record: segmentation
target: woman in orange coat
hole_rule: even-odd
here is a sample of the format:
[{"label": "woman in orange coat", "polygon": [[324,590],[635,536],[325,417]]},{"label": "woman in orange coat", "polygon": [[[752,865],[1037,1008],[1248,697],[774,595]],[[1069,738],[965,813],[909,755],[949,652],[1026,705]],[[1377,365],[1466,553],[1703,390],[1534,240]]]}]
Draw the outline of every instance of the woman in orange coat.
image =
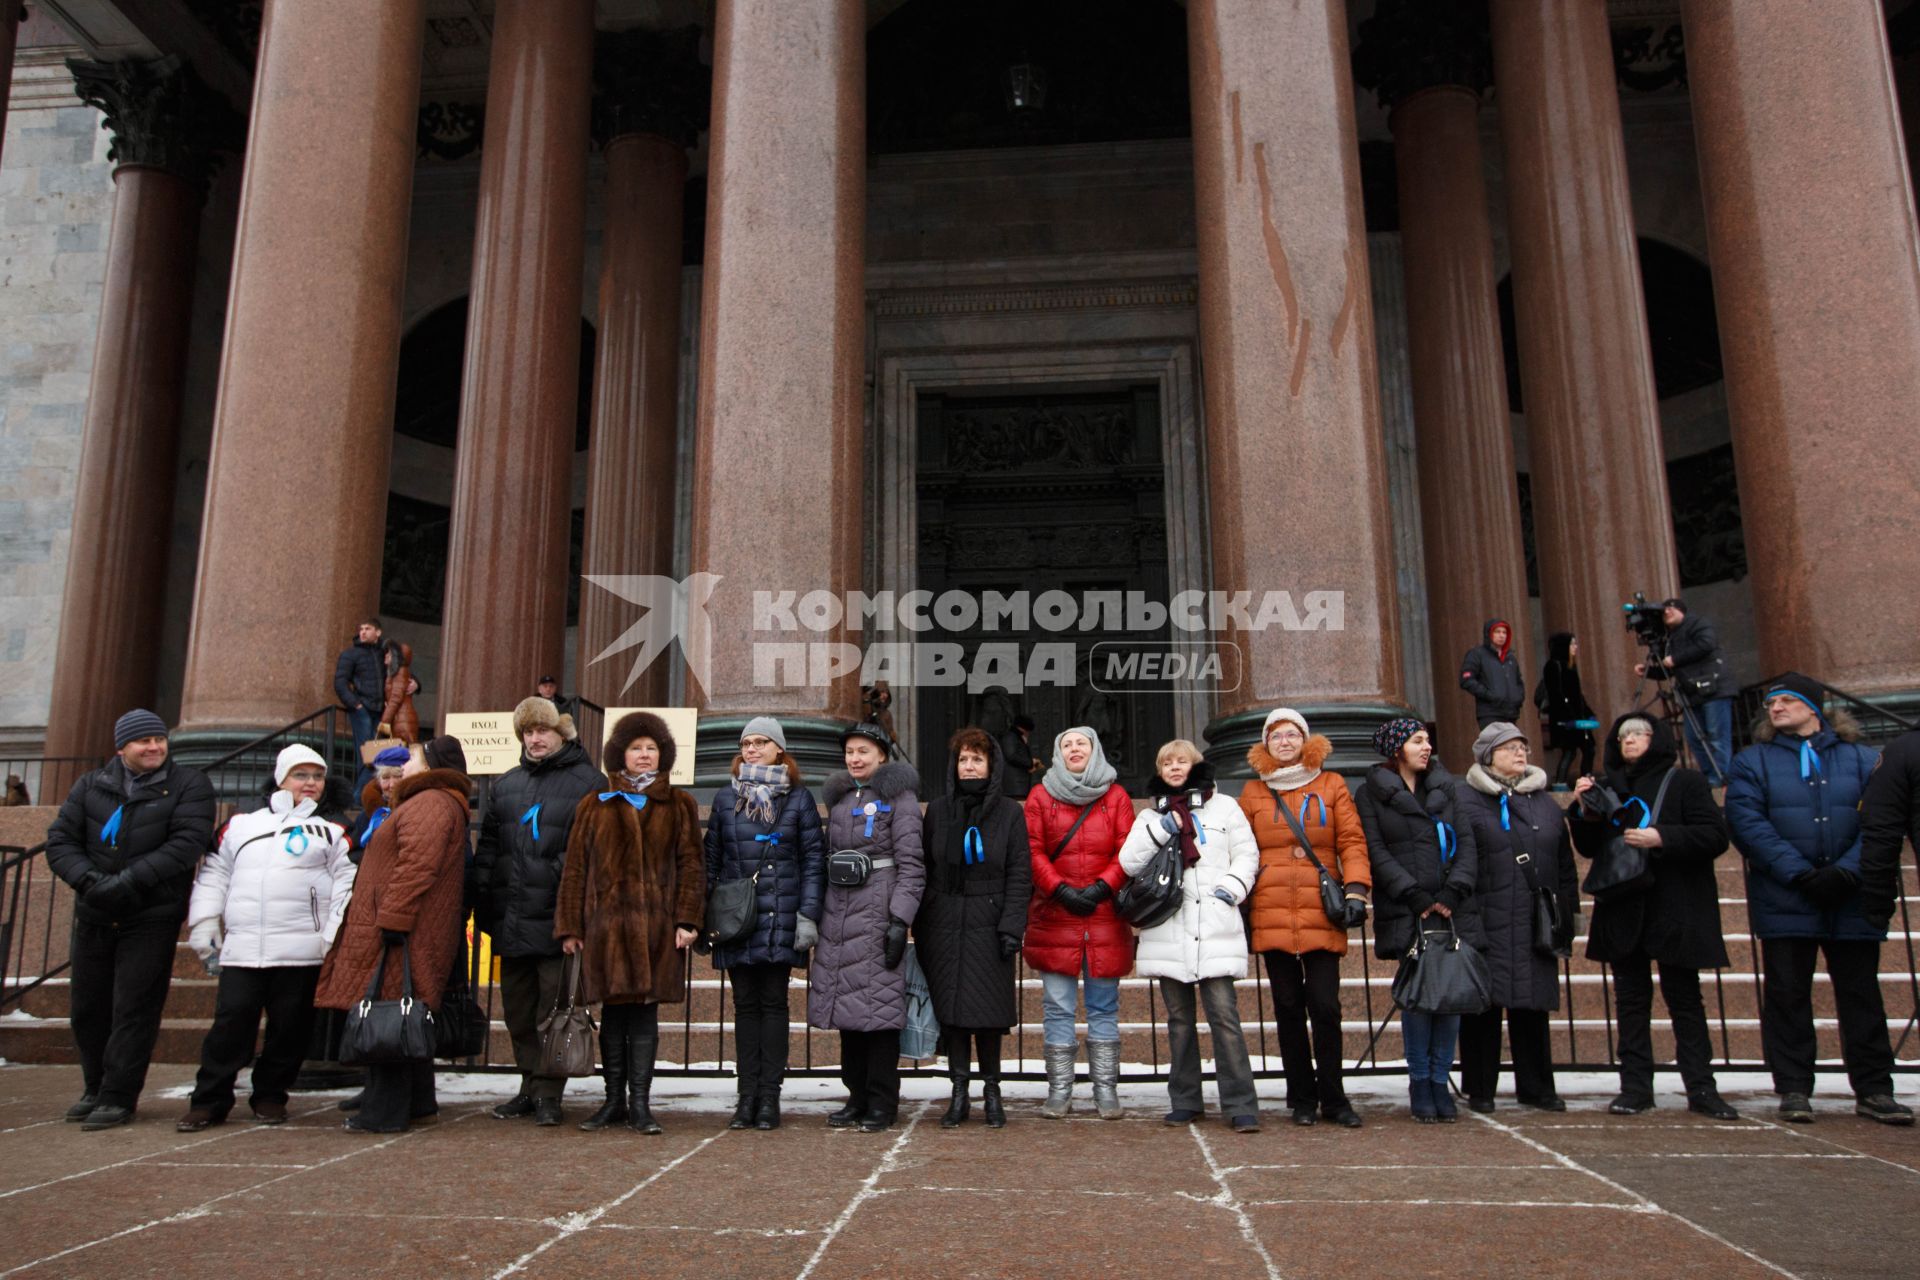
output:
[{"label": "woman in orange coat", "polygon": [[[1348,1128],[1362,1125],[1344,1093],[1341,1068],[1342,1034],[1339,981],[1341,961],[1348,949],[1348,928],[1364,919],[1372,881],[1364,831],[1347,785],[1338,774],[1321,770],[1333,747],[1327,738],[1312,734],[1303,715],[1289,708],[1278,708],[1266,717],[1262,742],[1251,749],[1247,759],[1258,777],[1245,783],[1239,801],[1260,847],[1260,870],[1251,899],[1252,949],[1261,954],[1268,974],[1287,1083],[1287,1104],[1297,1125],[1313,1125],[1319,1115]],[[1345,918],[1336,923],[1325,912],[1315,858],[1343,887]],[[1289,815],[1305,830],[1314,857],[1302,850]]]}]

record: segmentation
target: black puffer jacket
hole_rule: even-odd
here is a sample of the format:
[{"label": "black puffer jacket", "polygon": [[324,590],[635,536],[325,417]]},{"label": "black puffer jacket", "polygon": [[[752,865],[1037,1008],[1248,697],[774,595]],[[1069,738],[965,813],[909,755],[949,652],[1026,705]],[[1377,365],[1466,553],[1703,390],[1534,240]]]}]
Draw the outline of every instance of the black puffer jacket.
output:
[{"label": "black puffer jacket", "polygon": [[342,651],[337,657],[333,685],[339,704],[350,711],[362,706],[377,717],[383,708],[385,676],[382,645],[378,643],[356,643]]},{"label": "black puffer jacket", "polygon": [[[169,918],[184,919],[198,861],[213,848],[216,799],[211,783],[197,770],[170,762],[131,788],[124,764],[117,759],[77,780],[48,831],[46,855],[50,869],[80,894],[75,914],[93,925]],[[117,810],[121,813],[118,833],[110,842],[102,831]]]},{"label": "black puffer jacket", "polygon": [[[1029,843],[1023,807],[1001,792],[1003,760],[995,742],[984,795],[980,798],[977,820],[969,824],[959,788],[957,757],[949,762],[946,795],[929,803],[921,835],[927,868],[927,883],[913,927],[919,961],[927,978],[936,1015],[943,1026],[990,1029],[1011,1027],[1017,1018],[1013,957],[1001,958],[1000,937],[1024,937],[1031,878]],[[965,863],[966,830],[971,825],[979,828],[984,862]]]},{"label": "black puffer jacket", "polygon": [[[1436,762],[1419,779],[1418,792],[1409,791],[1397,771],[1376,765],[1356,790],[1356,804],[1367,839],[1376,908],[1375,952],[1382,958],[1395,959],[1405,954],[1413,943],[1416,920],[1435,902],[1450,908],[1461,940],[1482,947],[1485,941],[1474,892],[1478,871],[1478,856],[1472,828],[1460,811],[1453,778]],[[1438,823],[1445,823],[1453,835],[1454,855],[1443,864]]]},{"label": "black puffer jacket", "polygon": [[715,792],[703,846],[708,886],[754,875],[757,916],[754,931],[747,939],[715,947],[712,961],[717,969],[763,964],[805,965],[808,957],[793,946],[800,916],[819,924],[825,887],[826,845],[817,801],[805,786],[794,786],[776,801],[772,824],[749,817],[738,805],[737,783],[730,783]]},{"label": "black puffer jacket", "polygon": [[1696,705],[1715,698],[1728,697],[1734,692],[1714,627],[1702,618],[1688,613],[1669,634],[1667,640],[1667,654],[1673,661],[1672,675],[1679,683],[1680,692],[1690,702]]},{"label": "black puffer jacket", "polygon": [[[1713,862],[1730,847],[1726,820],[1704,775],[1692,769],[1674,769],[1676,748],[1665,720],[1652,718],[1653,738],[1646,754],[1629,767],[1620,754],[1617,737],[1621,717],[1609,728],[1604,749],[1605,782],[1625,802],[1633,796],[1652,807],[1665,773],[1675,771],[1655,827],[1663,841],[1652,853],[1653,882],[1645,892],[1593,903],[1587,958],[1606,963],[1642,952],[1660,964],[1699,969],[1726,966],[1730,960],[1722,937],[1719,891]],[[1617,830],[1605,821],[1590,820],[1581,806],[1568,811],[1576,848],[1586,859],[1597,855]]]},{"label": "black puffer jacket", "polygon": [[[1525,701],[1524,679],[1512,641],[1512,626],[1497,619],[1490,619],[1483,625],[1483,642],[1469,651],[1463,658],[1459,686],[1474,696],[1477,716],[1483,724],[1490,720],[1516,721]],[[1508,627],[1509,644],[1504,659],[1491,642],[1492,630],[1501,624]]]},{"label": "black puffer jacket", "polygon": [[[1471,825],[1479,861],[1475,897],[1484,931],[1493,1005],[1506,1008],[1550,1011],[1559,1008],[1558,960],[1533,948],[1534,891],[1517,857],[1526,854],[1536,883],[1554,893],[1561,923],[1554,940],[1559,949],[1570,945],[1578,895],[1576,868],[1564,813],[1546,791],[1547,777],[1543,770],[1530,765],[1517,790],[1506,788],[1491,772],[1475,764],[1458,788],[1461,812]],[[1508,805],[1503,827],[1501,798],[1504,792]]]},{"label": "black puffer jacket", "polygon": [[[474,861],[474,890],[477,924],[491,936],[494,953],[511,957],[557,956],[562,950],[553,933],[555,907],[572,825],[580,800],[607,788],[606,779],[577,742],[564,742],[559,749],[536,763],[523,754],[519,765],[497,779],[489,790]],[[538,805],[537,817],[528,817]]]},{"label": "black puffer jacket", "polygon": [[1869,921],[1882,929],[1887,928],[1897,907],[1896,893],[1903,842],[1910,840],[1920,850],[1920,730],[1901,735],[1885,747],[1860,799],[1862,906]]}]

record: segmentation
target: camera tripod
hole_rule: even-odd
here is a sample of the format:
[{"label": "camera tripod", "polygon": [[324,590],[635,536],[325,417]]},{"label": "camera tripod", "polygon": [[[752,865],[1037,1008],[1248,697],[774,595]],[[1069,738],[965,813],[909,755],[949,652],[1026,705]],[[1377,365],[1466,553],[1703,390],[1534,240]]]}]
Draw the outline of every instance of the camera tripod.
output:
[{"label": "camera tripod", "polygon": [[[1702,762],[1692,759],[1692,741],[1708,742],[1708,736],[1694,709],[1679,692],[1677,680],[1663,665],[1660,642],[1650,642],[1645,647],[1646,674],[1636,692],[1633,712],[1652,713],[1654,701],[1659,705],[1658,714],[1667,727],[1675,743],[1677,764],[1713,773],[1702,768]],[[1649,682],[1654,686],[1651,697],[1641,696]]]}]

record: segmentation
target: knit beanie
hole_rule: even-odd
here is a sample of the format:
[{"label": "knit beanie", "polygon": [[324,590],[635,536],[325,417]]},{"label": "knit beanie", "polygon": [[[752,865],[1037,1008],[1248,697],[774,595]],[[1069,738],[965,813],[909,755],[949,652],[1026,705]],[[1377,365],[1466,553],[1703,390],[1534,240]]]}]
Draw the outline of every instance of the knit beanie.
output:
[{"label": "knit beanie", "polygon": [[1762,704],[1778,696],[1794,697],[1805,703],[1824,719],[1823,691],[1819,683],[1797,672],[1789,672],[1768,682]]},{"label": "knit beanie", "polygon": [[1263,724],[1262,735],[1263,742],[1275,724],[1283,721],[1295,725],[1304,737],[1311,736],[1311,731],[1307,722],[1302,714],[1292,708],[1282,707],[1273,710],[1267,715]]},{"label": "knit beanie", "polygon": [[115,749],[120,750],[130,742],[138,739],[155,736],[165,738],[170,735],[166,724],[157,714],[145,709],[134,709],[125,713],[116,721],[114,733]]},{"label": "knit beanie", "polygon": [[1426,723],[1411,717],[1399,717],[1389,721],[1377,728],[1372,738],[1372,745],[1376,753],[1384,760],[1393,761],[1402,747],[1414,734],[1426,731]]},{"label": "knit beanie", "polygon": [[1475,761],[1483,767],[1490,767],[1494,752],[1501,746],[1514,740],[1527,741],[1525,733],[1512,723],[1501,721],[1493,721],[1480,731],[1473,744],[1472,753]]},{"label": "knit beanie", "polygon": [[404,767],[410,758],[410,750],[405,746],[390,746],[377,753],[372,762],[373,767]]},{"label": "knit beanie", "polygon": [[318,766],[324,773],[327,768],[325,760],[311,748],[303,744],[296,743],[285,748],[277,755],[274,771],[274,780],[277,785],[284,785],[288,774],[297,766],[302,764]]},{"label": "knit beanie", "polygon": [[758,716],[749,720],[743,728],[741,734],[742,741],[751,736],[763,736],[770,740],[783,752],[788,749],[782,726],[775,718],[768,716]]}]

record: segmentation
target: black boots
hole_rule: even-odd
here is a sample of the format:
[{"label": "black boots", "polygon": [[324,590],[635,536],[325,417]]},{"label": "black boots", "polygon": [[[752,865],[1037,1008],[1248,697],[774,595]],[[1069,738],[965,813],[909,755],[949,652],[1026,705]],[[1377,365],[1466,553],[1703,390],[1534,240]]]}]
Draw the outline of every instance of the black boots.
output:
[{"label": "black boots", "polygon": [[598,1131],[612,1124],[624,1122],[627,1117],[626,1090],[628,1071],[628,1046],[624,1035],[608,1036],[602,1034],[601,1041],[606,1097],[600,1108],[578,1126],[581,1130],[591,1132]]},{"label": "black boots", "polygon": [[775,1091],[759,1098],[754,1116],[753,1128],[758,1131],[771,1131],[779,1128],[781,1123],[779,1092]]},{"label": "black boots", "polygon": [[983,1116],[987,1126],[996,1129],[1006,1127],[1006,1115],[1003,1109],[999,1076],[996,1074],[983,1076]]},{"label": "black boots", "polygon": [[759,1109],[759,1099],[750,1092],[743,1092],[738,1095],[735,1110],[727,1126],[728,1130],[744,1130],[754,1127]]},{"label": "black boots", "polygon": [[651,1032],[633,1037],[628,1040],[629,1063],[627,1127],[636,1132],[656,1135],[664,1132],[650,1113],[650,1093],[658,1042],[657,1034]]},{"label": "black boots", "polygon": [[952,1094],[950,1104],[940,1122],[941,1128],[954,1128],[964,1123],[970,1116],[969,1075],[965,1069],[954,1069],[949,1072],[952,1085]]}]

